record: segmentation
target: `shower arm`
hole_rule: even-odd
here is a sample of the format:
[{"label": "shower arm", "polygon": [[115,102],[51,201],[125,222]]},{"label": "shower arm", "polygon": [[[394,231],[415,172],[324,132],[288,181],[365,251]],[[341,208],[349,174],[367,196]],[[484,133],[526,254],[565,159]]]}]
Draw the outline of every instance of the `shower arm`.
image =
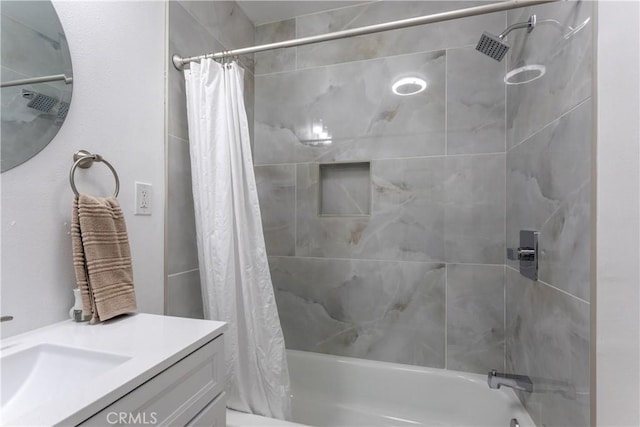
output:
[{"label": "shower arm", "polygon": [[508,34],[514,30],[524,28],[528,28],[529,34],[534,29],[537,23],[536,14],[530,16],[529,20],[525,22],[522,22],[511,25],[504,30],[504,31],[497,36],[502,39],[508,35]]}]

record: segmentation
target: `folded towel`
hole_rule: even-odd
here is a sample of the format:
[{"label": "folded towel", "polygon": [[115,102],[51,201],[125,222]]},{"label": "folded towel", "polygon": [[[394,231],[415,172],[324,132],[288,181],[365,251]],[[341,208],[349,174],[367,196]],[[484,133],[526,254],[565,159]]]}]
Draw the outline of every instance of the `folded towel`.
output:
[{"label": "folded towel", "polygon": [[131,256],[123,213],[115,197],[99,198],[81,194],[75,197],[73,205],[72,228],[73,260],[77,284],[81,291],[84,316],[91,315],[91,323],[96,323],[136,310],[136,303],[131,262]]}]

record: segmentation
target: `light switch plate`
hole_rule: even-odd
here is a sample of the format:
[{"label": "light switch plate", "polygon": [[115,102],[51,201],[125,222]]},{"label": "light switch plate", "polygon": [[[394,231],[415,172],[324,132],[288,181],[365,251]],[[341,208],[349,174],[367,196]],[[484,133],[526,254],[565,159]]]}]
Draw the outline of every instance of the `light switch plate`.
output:
[{"label": "light switch plate", "polygon": [[152,185],[147,183],[135,182],[135,215],[152,215]]}]

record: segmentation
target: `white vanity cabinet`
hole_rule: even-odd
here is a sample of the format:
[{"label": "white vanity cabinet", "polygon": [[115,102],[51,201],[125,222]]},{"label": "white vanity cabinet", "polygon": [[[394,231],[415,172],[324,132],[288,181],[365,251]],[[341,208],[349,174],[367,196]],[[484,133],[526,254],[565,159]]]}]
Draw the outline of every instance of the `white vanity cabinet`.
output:
[{"label": "white vanity cabinet", "polygon": [[68,320],[5,339],[0,354],[0,362],[3,398],[0,404],[0,426],[103,426],[118,425],[159,426],[226,426],[224,383],[225,379],[224,354],[224,335],[227,325],[223,322],[175,317],[140,313],[121,317],[99,324],[78,323]]},{"label": "white vanity cabinet", "polygon": [[224,391],[224,337],[221,335],[198,349],[80,424],[82,426],[132,425],[141,426],[145,425],[156,426],[205,426],[226,427],[226,397]]}]

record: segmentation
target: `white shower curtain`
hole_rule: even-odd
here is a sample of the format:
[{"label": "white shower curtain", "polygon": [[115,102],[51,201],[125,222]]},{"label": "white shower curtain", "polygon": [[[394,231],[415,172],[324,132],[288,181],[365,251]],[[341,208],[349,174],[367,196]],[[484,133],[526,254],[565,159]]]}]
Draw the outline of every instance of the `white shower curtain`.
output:
[{"label": "white shower curtain", "polygon": [[289,420],[291,411],[288,368],[286,362],[284,340],[276,305],[267,259],[250,148],[248,124],[243,98],[243,84],[244,70],[235,63],[221,64],[207,58],[200,63],[191,63],[191,69],[185,71],[191,164],[201,282],[205,318],[228,322],[229,328],[225,334],[226,388],[229,407],[240,411]]}]

